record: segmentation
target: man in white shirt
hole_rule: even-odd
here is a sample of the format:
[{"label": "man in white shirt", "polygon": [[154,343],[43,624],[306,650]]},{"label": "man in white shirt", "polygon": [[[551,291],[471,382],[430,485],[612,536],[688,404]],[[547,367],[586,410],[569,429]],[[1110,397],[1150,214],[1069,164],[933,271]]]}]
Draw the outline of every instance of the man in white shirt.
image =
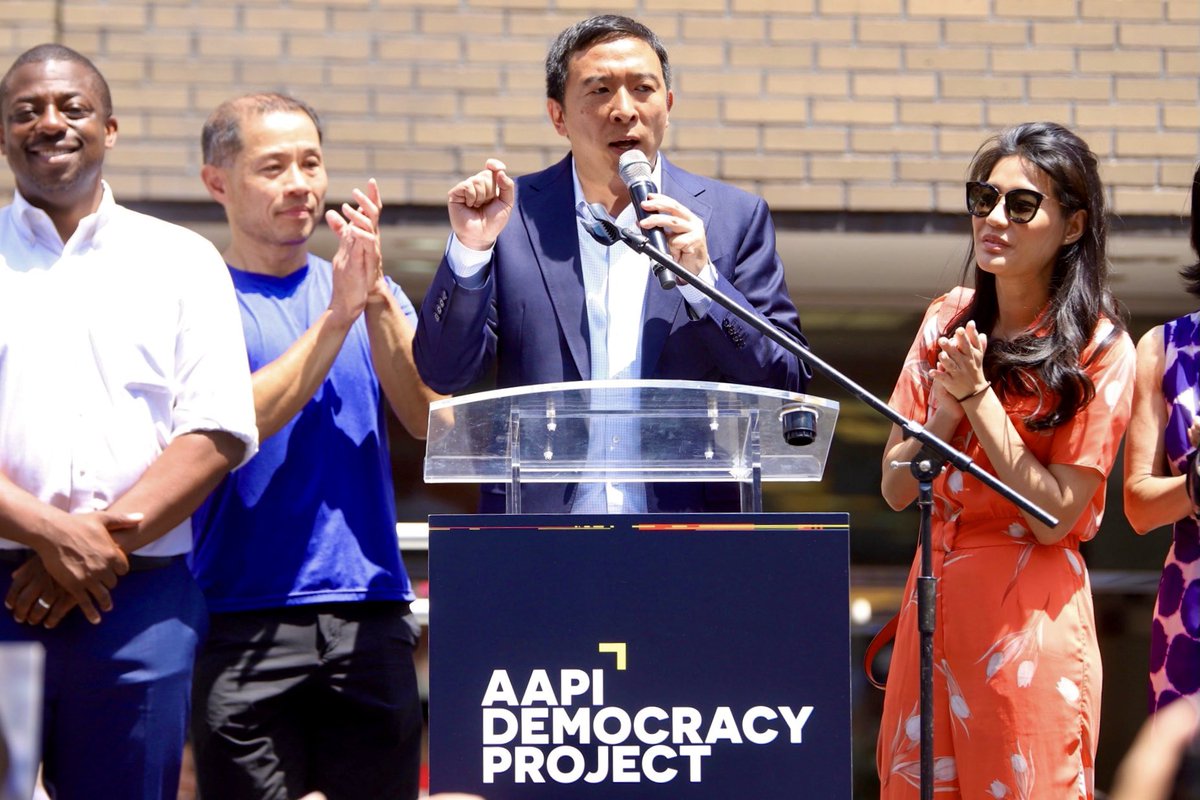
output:
[{"label": "man in white shirt", "polygon": [[108,86],[91,61],[67,47],[42,44],[19,56],[0,82],[0,145],[18,184],[14,203],[0,211],[0,589],[12,614],[0,615],[0,641],[40,641],[46,649],[43,745],[44,781],[56,798],[175,798],[178,779],[194,650],[206,622],[203,600],[183,560],[191,545],[189,515],[223,474],[254,454],[257,440],[249,374],[232,287],[220,256],[201,236],[118,206],[101,177],[103,158],[118,136]]}]

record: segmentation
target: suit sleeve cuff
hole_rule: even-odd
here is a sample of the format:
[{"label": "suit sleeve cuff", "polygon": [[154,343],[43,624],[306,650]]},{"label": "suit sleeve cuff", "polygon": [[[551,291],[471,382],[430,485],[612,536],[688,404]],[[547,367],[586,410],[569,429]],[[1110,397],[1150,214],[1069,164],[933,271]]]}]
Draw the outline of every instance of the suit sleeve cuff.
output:
[{"label": "suit sleeve cuff", "polygon": [[494,247],[484,251],[480,251],[469,248],[460,242],[455,235],[451,232],[446,250],[446,258],[458,284],[464,288],[470,289],[482,287],[486,283],[488,276],[488,270],[494,251]]},{"label": "suit sleeve cuff", "polygon": [[[710,298],[690,284],[680,283],[679,289],[690,308],[694,319],[698,319],[706,316],[713,302]],[[714,265],[710,261],[693,280],[698,280],[710,287],[715,287],[718,276]]]}]

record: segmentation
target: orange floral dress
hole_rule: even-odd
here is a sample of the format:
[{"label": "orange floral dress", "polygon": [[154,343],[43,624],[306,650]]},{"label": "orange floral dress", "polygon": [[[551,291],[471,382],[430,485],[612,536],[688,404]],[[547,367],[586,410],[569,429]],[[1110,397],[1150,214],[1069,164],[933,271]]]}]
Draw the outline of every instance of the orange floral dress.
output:
[{"label": "orange floral dress", "polygon": [[[1099,723],[1102,674],[1088,573],[1078,547],[1096,534],[1104,511],[1105,480],[1066,537],[1054,545],[1039,545],[1016,507],[971,477],[948,465],[933,485],[935,498],[931,530],[933,572],[938,579],[934,644],[934,790],[939,798],[999,798],[1060,800],[1093,797],[1095,755]],[[1037,406],[1034,397],[1003,401],[1022,440],[1040,462],[1084,466],[1108,477],[1129,419],[1136,353],[1127,333],[1120,333],[1091,365],[1087,360],[1113,330],[1111,321],[1101,319],[1082,358],[1096,389],[1094,399],[1070,421],[1049,431],[1029,432],[1020,420]],[[919,553],[908,576],[888,678],[877,750],[882,799],[919,798],[919,634],[917,630],[915,580],[919,570]],[[889,402],[893,408],[921,423],[927,420],[932,387],[928,372],[935,362],[939,334],[973,295],[960,287],[931,303]],[[995,474],[965,418],[950,442]]]}]

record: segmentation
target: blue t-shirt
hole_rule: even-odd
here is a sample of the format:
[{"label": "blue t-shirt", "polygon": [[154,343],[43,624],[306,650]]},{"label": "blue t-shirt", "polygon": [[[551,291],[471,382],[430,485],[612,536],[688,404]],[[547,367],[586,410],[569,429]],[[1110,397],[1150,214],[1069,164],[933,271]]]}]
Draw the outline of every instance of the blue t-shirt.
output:
[{"label": "blue t-shirt", "polygon": [[[371,600],[411,601],[414,597],[399,551],[395,529],[395,505],[385,421],[386,403],[372,365],[365,319],[357,319],[322,385],[294,419],[264,441],[254,459],[228,475],[193,516],[195,541],[190,565],[214,613],[316,603]],[[283,278],[230,269],[240,306],[251,372],[281,356],[328,307],[332,292],[331,263],[309,254],[306,266]],[[415,310],[399,286],[388,282],[407,317],[415,324]]]}]

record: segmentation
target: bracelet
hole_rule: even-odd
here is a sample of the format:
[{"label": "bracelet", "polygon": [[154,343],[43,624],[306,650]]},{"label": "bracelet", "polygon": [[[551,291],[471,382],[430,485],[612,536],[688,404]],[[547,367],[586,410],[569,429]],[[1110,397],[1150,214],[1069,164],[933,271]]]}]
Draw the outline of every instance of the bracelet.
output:
[{"label": "bracelet", "polygon": [[955,398],[957,402],[961,403],[979,396],[989,389],[992,385],[990,381],[986,381],[983,386],[967,395],[959,398]]}]

